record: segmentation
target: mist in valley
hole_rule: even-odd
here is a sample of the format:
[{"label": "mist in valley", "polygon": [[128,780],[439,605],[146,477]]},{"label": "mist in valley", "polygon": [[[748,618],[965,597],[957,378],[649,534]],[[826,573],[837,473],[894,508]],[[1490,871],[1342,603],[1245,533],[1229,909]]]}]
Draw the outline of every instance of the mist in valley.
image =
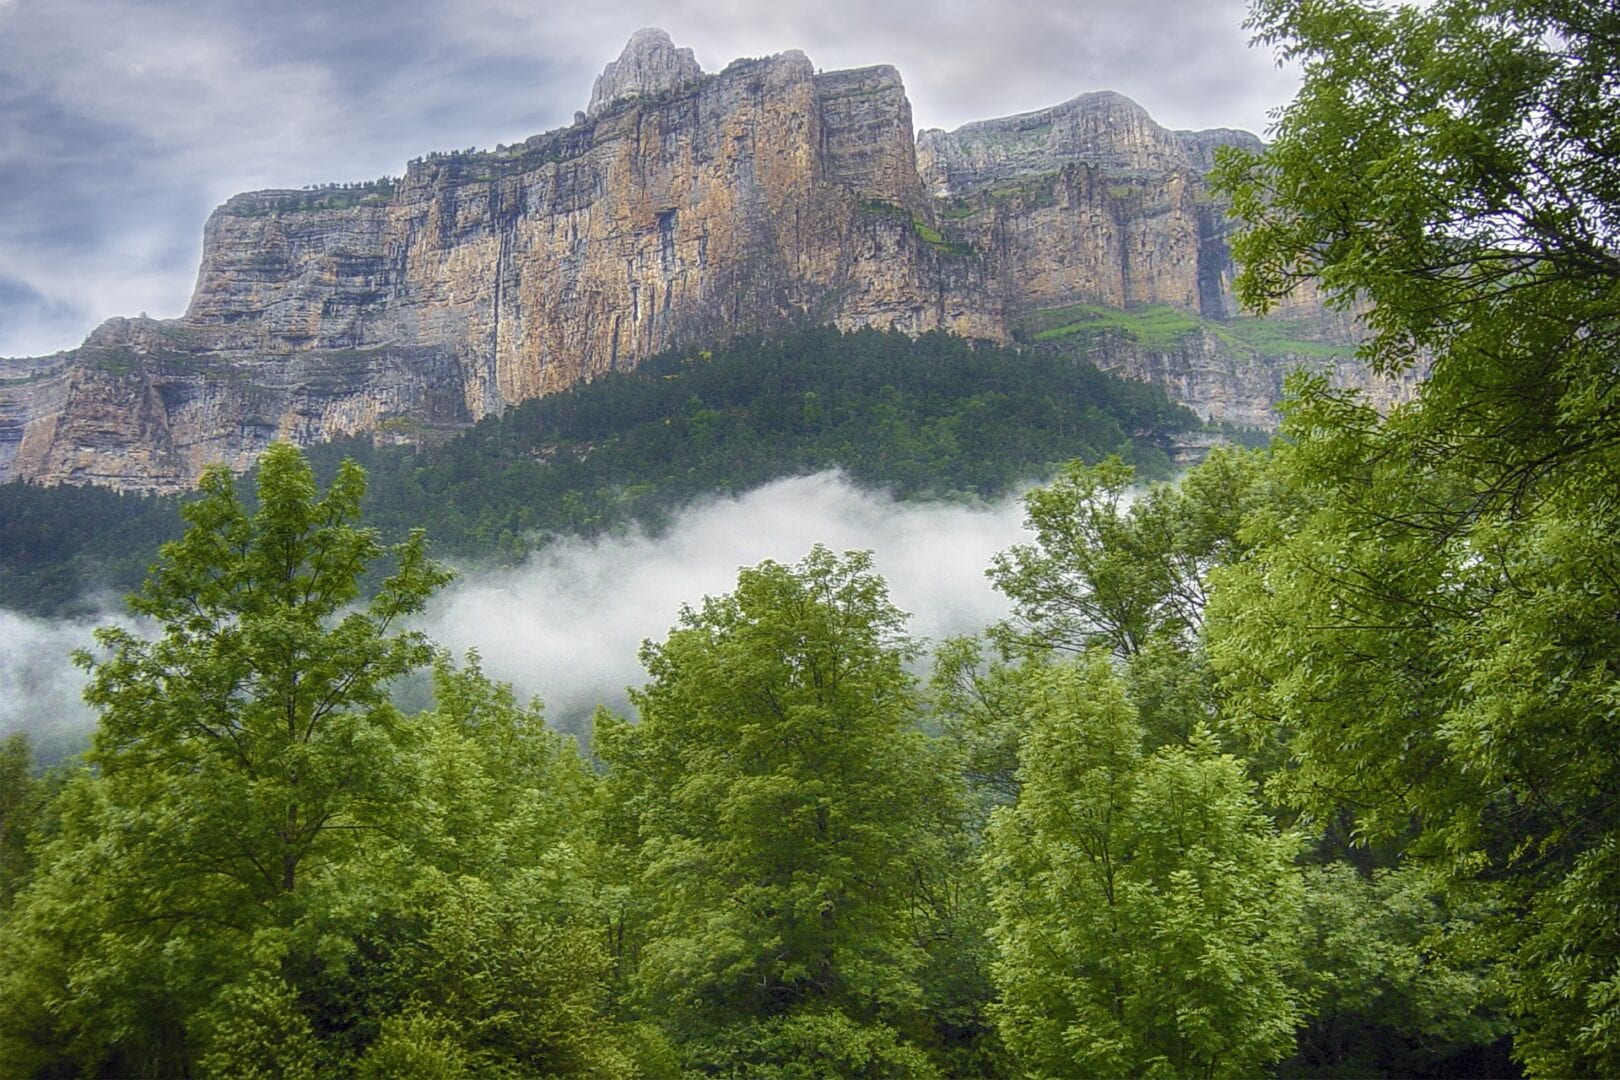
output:
[{"label": "mist in valley", "polygon": [[[993,554],[1021,540],[1022,507],[1016,495],[989,503],[899,502],[886,493],[858,488],[837,472],[778,481],[739,496],[710,498],[686,509],[657,537],[640,532],[591,540],[572,538],[555,541],[513,569],[458,566],[458,578],[433,600],[417,625],[457,657],[476,649],[488,674],[513,684],[520,697],[539,696],[553,725],[583,734],[598,703],[622,712],[628,708],[625,689],[645,679],[637,654],[643,639],[661,640],[677,620],[681,606],[732,590],[739,569],[767,559],[792,564],[819,542],[837,551],[870,550],[898,608],[911,614],[910,633],[929,640],[978,630],[1006,614],[1007,605],[983,575]],[[55,760],[84,748],[96,721],[80,697],[86,675],[69,660],[74,649],[93,648],[92,629],[110,622],[133,625],[110,600],[98,617],[75,621],[42,620],[0,609],[0,735],[28,731],[42,760]]]}]

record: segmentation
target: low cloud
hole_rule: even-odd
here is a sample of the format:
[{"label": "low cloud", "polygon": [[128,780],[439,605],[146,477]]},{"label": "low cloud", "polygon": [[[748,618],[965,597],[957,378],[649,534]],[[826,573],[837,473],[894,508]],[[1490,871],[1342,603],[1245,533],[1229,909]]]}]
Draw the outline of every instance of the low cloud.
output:
[{"label": "low cloud", "polygon": [[911,614],[911,634],[929,639],[977,631],[1006,614],[1006,601],[992,590],[983,573],[993,554],[1021,540],[1022,509],[1016,497],[988,504],[898,502],[886,494],[859,489],[835,472],[777,482],[735,498],[713,500],[692,508],[659,537],[639,535],[596,541],[568,540],[546,548],[519,569],[469,575],[433,605],[425,625],[435,640],[453,649],[477,648],[489,673],[544,701],[554,724],[579,731],[595,704],[624,708],[624,688],[646,681],[636,654],[643,639],[662,640],[676,621],[681,605],[733,590],[739,569],[769,559],[791,565],[819,542],[837,551],[870,550],[898,608]]},{"label": "low cloud", "polygon": [[[662,640],[676,621],[681,606],[733,590],[739,569],[768,559],[796,563],[818,542],[836,551],[871,550],[897,607],[910,613],[912,636],[935,640],[954,634],[976,632],[1007,613],[1006,601],[992,590],[983,573],[994,553],[1022,540],[1022,507],[1015,496],[987,504],[899,502],[884,493],[860,489],[836,472],[776,482],[738,497],[712,499],[688,509],[658,538],[640,534],[590,541],[572,539],[556,542],[514,569],[469,571],[437,598],[420,623],[435,641],[458,656],[476,648],[489,675],[512,683],[522,697],[540,696],[552,724],[582,733],[596,704],[626,709],[625,688],[646,681],[637,655],[643,639]],[[70,663],[72,650],[91,647],[93,626],[123,619],[108,615],[84,621],[50,621],[0,610],[0,735],[25,729],[47,761],[84,749],[95,720],[81,698],[85,674]]]},{"label": "low cloud", "polygon": [[21,730],[29,733],[38,757],[49,762],[85,749],[95,716],[81,698],[86,674],[71,663],[70,656],[75,650],[93,647],[93,628],[115,620],[110,617],[77,621],[56,621],[33,618],[0,608],[0,737]]}]

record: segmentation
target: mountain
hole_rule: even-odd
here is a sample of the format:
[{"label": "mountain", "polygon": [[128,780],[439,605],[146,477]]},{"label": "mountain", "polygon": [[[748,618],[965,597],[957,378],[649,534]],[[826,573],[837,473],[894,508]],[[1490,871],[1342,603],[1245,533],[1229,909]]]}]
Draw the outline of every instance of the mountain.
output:
[{"label": "mountain", "polygon": [[[670,349],[798,322],[930,332],[1059,349],[1161,384],[1205,417],[1268,424],[1284,368],[1302,360],[1356,381],[1348,330],[1309,304],[1261,330],[1233,318],[1225,217],[1203,180],[1217,145],[1259,146],[1246,132],[1169,132],[1119,94],[1089,94],[1044,111],[914,136],[910,104],[892,66],[820,73],[800,51],[740,61],[710,75],[661,31],[640,30],[607,68],[572,126],[491,150],[436,154],[410,162],[404,176],[364,184],[238,194],[209,217],[196,292],[179,320],[109,319],[75,351],[0,366],[0,476],[164,492],[186,487],[210,461],[245,467],[274,439],[305,445],[368,431],[381,441],[432,442],[521,401],[555,392]],[[1144,320],[1166,333],[1138,333]]]}]

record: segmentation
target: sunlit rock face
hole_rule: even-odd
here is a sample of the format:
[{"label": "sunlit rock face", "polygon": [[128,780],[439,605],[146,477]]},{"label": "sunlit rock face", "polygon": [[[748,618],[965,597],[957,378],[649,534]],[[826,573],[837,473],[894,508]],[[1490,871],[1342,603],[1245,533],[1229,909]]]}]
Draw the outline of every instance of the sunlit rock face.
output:
[{"label": "sunlit rock face", "polygon": [[[274,439],[308,443],[366,431],[383,440],[432,441],[512,404],[635,364],[660,351],[798,320],[1008,341],[1033,314],[1070,305],[1169,306],[1196,318],[1232,315],[1226,221],[1203,179],[1218,145],[1258,146],[1245,132],[1169,132],[1119,94],[1089,94],[1041,112],[916,135],[900,74],[889,66],[821,73],[797,50],[707,73],[660,30],[640,30],[596,81],[587,109],[571,126],[489,151],[427,155],[396,180],[307,191],[262,191],[232,197],[207,220],[198,285],[180,320],[112,319],[70,354],[0,365],[0,476],[165,491],[187,486],[212,461],[244,469]],[[1181,369],[1174,349],[1149,356],[1127,343],[1087,355],[1097,363],[1159,381],[1206,413],[1269,422],[1277,370],[1228,378],[1207,354],[1224,346],[1188,340]]]}]

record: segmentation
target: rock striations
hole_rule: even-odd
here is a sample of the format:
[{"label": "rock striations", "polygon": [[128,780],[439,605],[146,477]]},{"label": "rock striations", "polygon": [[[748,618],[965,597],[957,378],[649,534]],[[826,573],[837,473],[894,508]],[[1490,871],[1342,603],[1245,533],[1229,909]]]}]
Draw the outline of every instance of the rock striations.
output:
[{"label": "rock striations", "polygon": [[640,30],[597,80],[587,109],[572,126],[491,151],[434,155],[411,162],[403,178],[369,185],[236,195],[209,217],[195,296],[180,320],[111,319],[74,352],[0,365],[0,476],[158,491],[185,487],[212,461],[246,468],[273,439],[307,443],[360,432],[403,442],[435,439],[513,404],[637,362],[664,349],[801,320],[1006,340],[1026,333],[1055,348],[1083,341],[1093,361],[1159,381],[1206,415],[1267,424],[1286,355],[1247,354],[1225,333],[1157,352],[1142,342],[1071,333],[1052,312],[1101,310],[1167,307],[1198,321],[1232,316],[1226,225],[1203,180],[1216,145],[1258,145],[1244,132],[1171,133],[1119,94],[1090,94],[1041,112],[915,136],[901,77],[891,66],[819,74],[801,52],[738,62],[711,76],[660,30]]}]

